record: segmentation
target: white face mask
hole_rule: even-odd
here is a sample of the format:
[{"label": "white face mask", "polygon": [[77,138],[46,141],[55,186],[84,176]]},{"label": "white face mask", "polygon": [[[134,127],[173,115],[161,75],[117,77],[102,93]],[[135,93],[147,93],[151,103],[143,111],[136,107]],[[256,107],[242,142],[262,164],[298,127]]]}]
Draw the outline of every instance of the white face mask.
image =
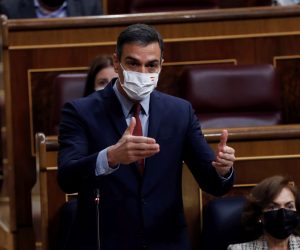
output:
[{"label": "white face mask", "polygon": [[121,64],[120,64],[123,70],[124,82],[121,86],[129,97],[134,100],[140,101],[144,99],[149,95],[150,95],[155,88],[156,88],[159,76],[159,72],[157,73],[142,73],[133,71],[129,71],[125,70]]}]

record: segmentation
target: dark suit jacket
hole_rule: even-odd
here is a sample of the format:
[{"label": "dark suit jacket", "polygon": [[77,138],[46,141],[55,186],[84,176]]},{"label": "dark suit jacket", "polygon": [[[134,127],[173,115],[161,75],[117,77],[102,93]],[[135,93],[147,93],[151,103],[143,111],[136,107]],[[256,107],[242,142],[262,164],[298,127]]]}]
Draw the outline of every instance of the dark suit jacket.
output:
[{"label": "dark suit jacket", "polygon": [[70,242],[73,246],[67,249],[96,249],[96,206],[94,202],[96,188],[100,188],[100,216],[101,250],[133,250],[137,249],[164,250],[188,250],[189,246],[183,207],[181,186],[182,162],[186,162],[202,189],[214,195],[222,195],[230,189],[233,183],[233,177],[227,181],[222,180],[211,165],[214,155],[204,138],[191,106],[187,101],[155,91],[151,94],[150,103],[148,136],[156,139],[160,146],[160,153],[146,159],[144,177],[140,178],[135,164],[125,165],[120,165],[119,169],[113,173],[105,176],[95,177],[95,163],[99,151],[117,142],[121,137],[127,126],[120,104],[110,84],[102,91],[98,91],[87,97],[76,100],[66,104],[63,109],[59,139],[60,143],[58,181],[62,189],[67,193],[79,192],[78,209],[77,219]]},{"label": "dark suit jacket", "polygon": [[[37,18],[34,5],[33,0],[0,0],[0,13],[6,15],[9,19],[32,18]],[[67,16],[81,16],[98,15],[102,14],[102,9],[100,5],[100,0],[67,0]]]}]

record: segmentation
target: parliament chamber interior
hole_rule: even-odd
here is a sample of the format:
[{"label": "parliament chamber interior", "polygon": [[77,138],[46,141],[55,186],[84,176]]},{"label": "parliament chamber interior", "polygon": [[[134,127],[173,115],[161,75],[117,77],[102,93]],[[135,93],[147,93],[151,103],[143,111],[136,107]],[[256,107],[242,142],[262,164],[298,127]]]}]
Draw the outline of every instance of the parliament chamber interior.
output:
[{"label": "parliament chamber interior", "polygon": [[[65,220],[69,223],[76,195],[67,195],[61,191],[56,181],[58,140],[57,131],[61,107],[65,102],[82,96],[89,63],[98,54],[114,54],[117,35],[127,26],[134,23],[144,23],[154,26],[162,35],[165,45],[163,66],[157,89],[165,93],[186,99],[191,102],[201,123],[204,134],[211,147],[215,149],[222,129],[228,129],[230,145],[236,149],[236,161],[234,165],[236,176],[235,184],[231,191],[222,198],[229,200],[238,211],[241,200],[249,190],[264,178],[275,174],[288,175],[300,187],[300,5],[284,6],[274,5],[273,1],[243,0],[159,0],[102,0],[103,15],[96,16],[41,19],[10,19],[1,15],[0,92],[1,121],[0,212],[0,250],[57,250],[57,234],[60,230],[62,210],[66,215]],[[205,229],[205,206],[217,198],[202,191],[183,162],[183,199],[192,249],[206,249],[205,242],[213,236],[202,237],[203,232],[210,234]]]}]

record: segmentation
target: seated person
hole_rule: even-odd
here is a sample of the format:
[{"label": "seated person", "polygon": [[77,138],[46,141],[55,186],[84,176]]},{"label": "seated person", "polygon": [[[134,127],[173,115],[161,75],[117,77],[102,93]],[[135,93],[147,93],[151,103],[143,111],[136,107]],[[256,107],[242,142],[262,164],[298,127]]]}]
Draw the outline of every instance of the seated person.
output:
[{"label": "seated person", "polygon": [[248,197],[242,216],[242,222],[246,229],[253,232],[257,232],[258,238],[254,241],[238,244],[229,245],[228,250],[255,249],[300,249],[300,237],[295,235],[297,229],[299,229],[300,207],[300,195],[296,187],[292,185],[287,178],[280,176],[274,176],[266,179],[261,182],[255,187],[253,189]]},{"label": "seated person", "polygon": [[30,18],[60,18],[72,16],[83,16],[98,15],[102,14],[102,10],[100,5],[101,1],[97,0],[39,0],[0,0],[0,14],[6,15],[9,19]]},{"label": "seated person", "polygon": [[300,3],[300,0],[274,0],[274,5],[285,6],[292,5],[296,5]]},{"label": "seated person", "polygon": [[84,93],[84,97],[94,92],[95,91],[103,89],[113,78],[118,77],[118,76],[114,69],[112,57],[107,55],[102,55],[104,56],[98,56],[95,58],[90,66],[87,77],[86,82]]}]

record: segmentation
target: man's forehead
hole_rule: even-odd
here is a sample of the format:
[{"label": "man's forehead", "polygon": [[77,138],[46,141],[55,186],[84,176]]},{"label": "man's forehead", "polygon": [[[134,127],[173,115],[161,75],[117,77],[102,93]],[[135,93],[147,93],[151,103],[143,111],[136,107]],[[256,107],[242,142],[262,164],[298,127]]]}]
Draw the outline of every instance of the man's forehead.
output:
[{"label": "man's forehead", "polygon": [[124,44],[122,52],[122,57],[125,58],[129,58],[129,57],[133,59],[139,60],[139,58],[144,57],[153,57],[152,61],[153,60],[158,59],[159,61],[161,54],[159,44],[155,42],[156,43],[151,43],[146,45],[135,43],[130,43]]}]

